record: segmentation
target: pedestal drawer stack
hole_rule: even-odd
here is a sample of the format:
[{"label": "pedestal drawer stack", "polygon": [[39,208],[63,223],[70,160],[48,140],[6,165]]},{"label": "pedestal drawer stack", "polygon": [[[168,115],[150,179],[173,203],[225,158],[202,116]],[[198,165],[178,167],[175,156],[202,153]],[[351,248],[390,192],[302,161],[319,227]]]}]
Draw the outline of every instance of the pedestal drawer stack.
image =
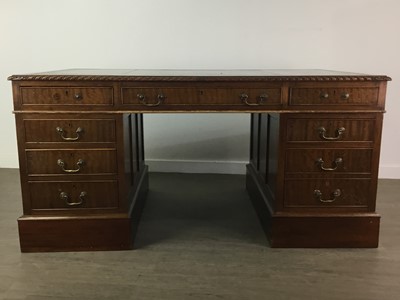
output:
[{"label": "pedestal drawer stack", "polygon": [[25,156],[28,179],[28,200],[25,204],[26,213],[33,214],[37,213],[58,214],[75,214],[79,212],[94,213],[106,210],[117,212],[119,207],[117,168],[116,132],[116,120],[111,117],[100,119],[71,119],[72,115],[57,115],[56,120],[46,115],[26,115],[21,121],[25,139]]},{"label": "pedestal drawer stack", "polygon": [[132,247],[134,229],[131,218],[135,205],[134,192],[144,172],[143,153],[138,147],[144,143],[140,139],[142,127],[140,116],[133,114],[106,114],[101,109],[111,109],[114,105],[114,85],[82,86],[71,83],[47,82],[38,86],[29,82],[14,87],[15,108],[25,112],[17,111],[16,115],[24,215],[18,219],[21,249],[23,252],[40,251],[128,249]]},{"label": "pedestal drawer stack", "polygon": [[331,114],[311,115],[307,114],[298,116],[288,115],[282,116],[282,122],[286,124],[286,138],[285,173],[282,211],[313,212],[327,213],[338,212],[375,212],[377,161],[379,154],[380,131],[382,119],[378,114]]}]

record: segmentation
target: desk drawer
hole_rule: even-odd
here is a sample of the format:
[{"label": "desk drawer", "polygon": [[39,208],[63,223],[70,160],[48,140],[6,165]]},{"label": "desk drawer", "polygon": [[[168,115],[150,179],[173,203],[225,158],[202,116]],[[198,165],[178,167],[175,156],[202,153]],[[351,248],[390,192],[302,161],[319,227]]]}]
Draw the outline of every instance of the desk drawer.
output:
[{"label": "desk drawer", "polygon": [[29,184],[29,195],[32,210],[74,209],[91,209],[118,208],[118,186],[116,181],[97,181],[61,182],[53,181],[45,182],[41,181],[39,182],[31,181]]},{"label": "desk drawer", "polygon": [[47,142],[56,143],[62,142],[67,143],[74,143],[78,142],[87,143],[115,142],[116,137],[115,128],[115,119],[24,119],[25,139],[27,143],[45,143]]},{"label": "desk drawer", "polygon": [[285,180],[284,197],[284,207],[291,207],[303,208],[311,207],[322,208],[343,207],[348,207],[367,208],[370,201],[374,196],[372,193],[371,180],[369,179],[295,179],[291,180]]},{"label": "desk drawer", "polygon": [[21,97],[23,105],[104,105],[109,106],[113,105],[113,87],[21,87]]},{"label": "desk drawer", "polygon": [[374,131],[376,127],[376,123],[375,119],[353,119],[349,118],[345,119],[323,118],[325,119],[303,118],[293,118],[288,120],[287,125],[287,141],[292,142],[312,142],[316,141],[333,142],[337,141],[340,142],[372,142],[374,139]]},{"label": "desk drawer", "polygon": [[301,173],[305,172],[320,173],[371,173],[371,166],[373,154],[373,149],[288,149],[286,155],[286,162],[285,173]]},{"label": "desk drawer", "polygon": [[76,149],[56,150],[26,150],[27,168],[29,175],[59,175],[88,174],[114,174],[117,172],[116,153],[115,149],[93,149],[95,150],[84,149],[74,150]]},{"label": "desk drawer", "polygon": [[367,105],[365,106],[377,105],[378,101],[379,87],[365,87],[361,88],[351,87],[348,88],[344,87],[320,87],[316,88],[310,87],[298,87],[290,89],[289,105],[321,105],[360,106]]},{"label": "desk drawer", "polygon": [[194,88],[176,87],[172,88],[166,87],[126,87],[122,89],[122,103],[126,104],[143,106],[176,105],[220,105],[257,106],[279,105],[281,102],[281,88],[240,88]]}]

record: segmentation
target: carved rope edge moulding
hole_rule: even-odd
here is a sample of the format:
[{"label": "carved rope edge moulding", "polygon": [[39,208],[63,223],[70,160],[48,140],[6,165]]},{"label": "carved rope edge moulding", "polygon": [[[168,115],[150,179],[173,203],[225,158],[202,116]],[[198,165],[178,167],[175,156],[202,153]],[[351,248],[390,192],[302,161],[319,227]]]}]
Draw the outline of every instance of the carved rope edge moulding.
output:
[{"label": "carved rope edge moulding", "polygon": [[390,77],[384,75],[372,76],[220,76],[222,77],[216,76],[115,76],[109,75],[105,76],[97,75],[13,75],[7,78],[13,81],[79,81],[77,80],[86,81],[264,81],[269,82],[292,81],[324,81],[391,81]]}]

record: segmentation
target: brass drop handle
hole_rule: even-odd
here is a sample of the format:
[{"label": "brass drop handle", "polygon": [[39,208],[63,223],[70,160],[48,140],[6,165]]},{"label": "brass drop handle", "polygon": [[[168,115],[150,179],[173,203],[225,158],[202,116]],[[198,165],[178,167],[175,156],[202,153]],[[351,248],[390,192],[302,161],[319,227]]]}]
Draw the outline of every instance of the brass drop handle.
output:
[{"label": "brass drop handle", "polygon": [[252,103],[248,101],[249,95],[245,93],[242,93],[240,96],[241,101],[245,103],[246,105],[251,106],[258,106],[264,104],[264,103],[268,98],[269,97],[266,93],[259,95],[257,103]]},{"label": "brass drop handle", "polygon": [[65,135],[65,131],[60,127],[56,127],[56,130],[63,140],[68,141],[76,141],[82,136],[80,135],[83,131],[83,128],[79,127],[75,130],[76,136],[74,137],[66,137]]},{"label": "brass drop handle", "polygon": [[247,94],[243,93],[240,95],[240,99],[245,103],[248,105],[252,105],[253,104],[246,102],[248,101],[248,97],[249,97]]},{"label": "brass drop handle", "polygon": [[87,192],[83,191],[82,191],[79,196],[79,201],[75,202],[71,202],[70,199],[69,195],[65,192],[61,192],[60,195],[60,199],[64,201],[69,206],[77,206],[83,204],[84,200],[84,199],[87,195]]},{"label": "brass drop handle", "polygon": [[346,129],[343,127],[339,127],[341,128],[336,129],[336,136],[332,137],[329,137],[325,135],[327,131],[324,127],[320,127],[316,130],[318,130],[320,138],[324,140],[330,140],[330,141],[334,140],[338,140],[342,138],[342,136]]},{"label": "brass drop handle", "polygon": [[317,161],[316,161],[319,166],[321,170],[328,171],[335,171],[339,166],[339,165],[343,163],[343,159],[340,157],[338,158],[336,158],[334,162],[334,167],[330,168],[328,167],[324,167],[324,160],[321,158],[317,159]]},{"label": "brass drop handle", "polygon": [[350,94],[345,92],[341,94],[341,99],[346,100],[348,100],[350,98]]},{"label": "brass drop handle", "polygon": [[329,199],[322,199],[322,192],[319,190],[314,190],[314,194],[315,196],[320,202],[325,203],[330,203],[334,202],[337,198],[341,196],[341,190],[339,189],[335,189],[332,194],[333,198]]},{"label": "brass drop handle", "polygon": [[161,93],[157,95],[157,97],[158,101],[155,103],[148,103],[145,95],[143,94],[137,94],[137,97],[142,104],[147,106],[152,107],[159,106],[166,98],[167,97],[162,94],[164,93]]},{"label": "brass drop handle", "polygon": [[74,95],[74,99],[77,100],[82,100],[83,99],[83,95],[80,93],[75,93]]},{"label": "brass drop handle", "polygon": [[323,99],[328,99],[329,98],[329,94],[326,92],[321,92],[320,94],[320,98]]},{"label": "brass drop handle", "polygon": [[259,104],[263,104],[268,98],[269,97],[268,94],[264,93],[264,94],[259,95]]},{"label": "brass drop handle", "polygon": [[83,159],[78,159],[78,162],[77,160],[76,165],[79,167],[76,169],[65,169],[65,163],[62,159],[58,159],[57,162],[58,166],[66,173],[76,173],[82,170],[81,169],[81,168],[84,164],[85,163]]}]

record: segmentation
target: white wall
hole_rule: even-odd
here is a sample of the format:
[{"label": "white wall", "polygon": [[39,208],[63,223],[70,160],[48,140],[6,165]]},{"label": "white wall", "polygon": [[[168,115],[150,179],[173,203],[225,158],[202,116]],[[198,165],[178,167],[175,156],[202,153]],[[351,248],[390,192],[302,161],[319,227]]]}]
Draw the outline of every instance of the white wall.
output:
[{"label": "white wall", "polygon": [[[397,131],[400,126],[398,94],[400,86],[400,67],[398,55],[400,51],[400,0],[390,0],[184,0],[85,0],[0,0],[0,108],[1,136],[0,167],[18,167],[10,82],[6,82],[7,75],[67,68],[307,68],[333,69],[367,73],[386,74],[394,79],[389,84],[382,148],[380,177],[400,178],[400,157],[397,152],[400,145]],[[145,119],[147,160],[160,160],[219,161],[222,169],[230,167],[223,162],[245,162],[248,156],[249,117],[243,114],[233,115],[206,115],[148,115]]]}]

